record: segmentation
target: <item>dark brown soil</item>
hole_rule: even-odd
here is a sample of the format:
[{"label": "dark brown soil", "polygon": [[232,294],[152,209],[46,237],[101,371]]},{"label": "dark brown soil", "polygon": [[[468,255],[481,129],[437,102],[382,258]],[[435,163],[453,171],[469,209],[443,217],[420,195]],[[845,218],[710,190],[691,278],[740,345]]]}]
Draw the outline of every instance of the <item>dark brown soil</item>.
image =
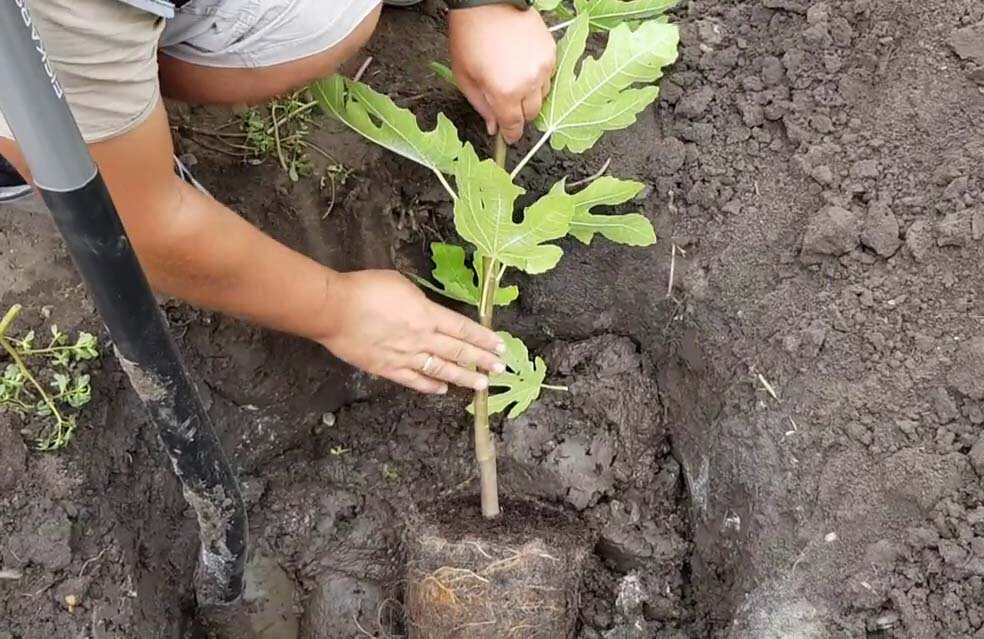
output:
[{"label": "dark brown soil", "polygon": [[548,538],[554,545],[575,547],[586,543],[590,536],[587,529],[573,513],[564,509],[523,499],[507,498],[500,503],[502,515],[492,520],[484,518],[481,513],[481,502],[476,494],[431,503],[419,511],[419,525],[439,530],[442,537],[448,541],[458,542],[470,537],[478,536],[506,544],[521,544],[536,536]]},{"label": "dark brown soil", "polygon": [[[541,352],[569,394],[550,394],[524,418],[496,425],[504,491],[566,503],[600,536],[586,563],[578,630],[579,639],[919,639],[980,637],[984,631],[984,439],[984,390],[980,383],[984,246],[983,38],[984,6],[972,0],[691,1],[679,10],[684,50],[664,85],[662,101],[631,130],[612,135],[584,158],[546,153],[532,165],[531,191],[547,187],[559,175],[589,176],[610,156],[613,174],[639,179],[653,187],[638,205],[653,219],[662,239],[653,249],[573,245],[558,269],[537,279],[519,278],[521,301],[499,319]],[[416,509],[475,485],[464,396],[423,399],[355,373],[312,344],[255,329],[232,320],[169,303],[168,314],[246,488],[256,548],[283,567],[301,591],[305,635],[343,639],[399,634],[400,536]],[[193,525],[155,440],[114,362],[107,359],[93,378],[98,398],[68,452],[41,456],[20,446],[17,425],[0,422],[0,567],[19,570],[21,579],[0,581],[0,639],[88,636],[109,639],[195,636],[189,608],[196,541]],[[335,267],[392,266],[423,274],[428,241],[451,238],[450,203],[426,173],[327,125],[314,139],[353,172],[331,202],[316,176],[292,185],[274,163],[247,166],[182,138],[179,151],[195,156],[197,176],[221,199],[276,237]],[[65,328],[99,325],[48,221],[3,210],[0,227],[0,304],[25,303],[37,313],[46,304]],[[443,57],[441,39],[420,37],[441,25],[433,6],[386,13],[366,79],[431,117],[445,109],[481,144],[481,127],[461,101],[426,73],[424,62]],[[229,114],[176,108],[173,117],[209,126]],[[70,613],[63,597],[78,592],[83,603]]]}]

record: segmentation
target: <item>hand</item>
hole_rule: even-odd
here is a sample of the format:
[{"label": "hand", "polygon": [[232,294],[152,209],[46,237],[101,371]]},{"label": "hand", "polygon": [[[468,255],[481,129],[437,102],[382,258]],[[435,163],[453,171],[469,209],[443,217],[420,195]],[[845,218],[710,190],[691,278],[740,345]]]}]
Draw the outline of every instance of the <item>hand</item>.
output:
[{"label": "hand", "polygon": [[446,393],[449,383],[477,390],[488,388],[488,377],[469,368],[502,373],[506,369],[496,354],[505,350],[502,341],[494,332],[467,318],[430,301],[413,283],[395,271],[368,270],[335,274],[329,284],[328,296],[331,325],[327,335],[317,340],[337,357],[360,369],[425,393]]},{"label": "hand", "polygon": [[521,138],[526,122],[536,119],[548,92],[555,67],[556,44],[541,16],[534,10],[523,10],[507,5],[488,5],[449,11],[449,46],[453,72],[459,87],[486,122],[489,136],[501,132],[508,143],[515,143]]}]

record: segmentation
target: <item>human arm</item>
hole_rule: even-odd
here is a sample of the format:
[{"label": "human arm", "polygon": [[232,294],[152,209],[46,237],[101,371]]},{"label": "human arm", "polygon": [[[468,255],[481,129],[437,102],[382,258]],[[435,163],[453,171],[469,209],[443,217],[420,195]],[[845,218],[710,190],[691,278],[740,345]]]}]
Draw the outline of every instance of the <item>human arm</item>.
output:
[{"label": "human arm", "polygon": [[[221,204],[178,179],[173,173],[170,134],[163,106],[159,104],[147,120],[116,138],[90,145],[137,255],[154,289],[197,305],[319,342],[343,360],[366,371],[425,392],[443,392],[448,382],[473,388],[487,383],[484,376],[467,369],[472,365],[492,371],[500,364],[494,353],[500,340],[477,324],[430,301],[406,279],[391,271],[338,273],[277,242]],[[24,167],[11,140],[0,140],[0,152]],[[419,370],[430,354],[437,355],[426,376]]]}]

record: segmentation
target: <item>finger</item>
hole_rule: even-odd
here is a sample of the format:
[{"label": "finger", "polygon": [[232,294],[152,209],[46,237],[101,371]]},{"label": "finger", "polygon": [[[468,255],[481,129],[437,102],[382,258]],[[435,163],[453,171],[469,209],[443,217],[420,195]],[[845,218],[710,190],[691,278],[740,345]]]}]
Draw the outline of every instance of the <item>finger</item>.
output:
[{"label": "finger", "polygon": [[[417,355],[421,360],[418,365],[422,374],[434,379],[450,383],[460,387],[478,390],[485,390],[488,386],[488,379],[486,375],[470,370],[448,361],[441,357],[430,355]],[[426,363],[426,369],[422,368]]]},{"label": "finger", "polygon": [[543,84],[541,88],[542,97],[545,101],[552,88],[552,80],[548,77],[544,84]]},{"label": "finger", "polygon": [[496,121],[493,110],[484,92],[469,78],[464,78],[458,82],[461,91],[480,115],[482,116],[486,123],[487,132],[490,136],[497,134],[497,128]]},{"label": "finger", "polygon": [[398,369],[389,374],[383,375],[384,377],[411,389],[427,394],[445,394],[449,391],[447,384],[413,370],[405,368]]},{"label": "finger", "polygon": [[495,119],[503,136],[508,143],[513,144],[519,141],[522,137],[525,125],[525,119],[522,106],[522,100],[517,98],[503,99],[497,104],[493,102],[493,109],[495,109]]},{"label": "finger", "polygon": [[492,330],[488,329],[464,316],[441,306],[435,305],[436,309],[434,317],[437,332],[468,343],[493,353],[503,353],[505,349],[504,342]]},{"label": "finger", "polygon": [[543,96],[539,88],[526,96],[521,103],[522,110],[526,121],[531,122],[537,118],[542,108],[543,100]]},{"label": "finger", "polygon": [[472,345],[466,342],[436,332],[425,349],[429,352],[446,360],[467,367],[476,367],[482,370],[497,373],[505,372],[505,367],[499,358],[490,352]]}]

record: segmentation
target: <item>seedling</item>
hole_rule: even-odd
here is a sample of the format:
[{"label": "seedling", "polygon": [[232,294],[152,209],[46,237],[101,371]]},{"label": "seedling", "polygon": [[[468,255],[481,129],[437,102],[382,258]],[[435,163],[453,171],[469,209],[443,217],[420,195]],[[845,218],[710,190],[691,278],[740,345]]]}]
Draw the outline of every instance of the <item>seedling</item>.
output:
[{"label": "seedling", "polygon": [[[507,150],[500,137],[495,144],[494,160],[481,160],[472,143],[463,143],[457,129],[445,115],[439,113],[435,129],[424,131],[413,114],[362,83],[336,76],[317,82],[311,91],[325,112],[372,141],[430,169],[454,202],[454,226],[470,248],[441,243],[432,243],[433,281],[421,284],[451,299],[476,307],[483,326],[493,327],[493,307],[511,304],[519,295],[518,286],[502,284],[510,268],[534,275],[554,269],[565,251],[553,242],[569,235],[588,246],[598,234],[610,241],[639,247],[655,243],[655,232],[649,220],[639,213],[606,214],[598,208],[627,204],[644,190],[642,183],[611,177],[598,177],[573,193],[564,178],[517,216],[514,202],[526,192],[516,181],[535,154],[548,143],[557,151],[586,152],[607,132],[630,127],[640,113],[656,100],[663,68],[676,60],[679,31],[661,15],[676,2],[663,0],[575,0],[572,8],[553,0],[542,0],[541,10],[550,11],[563,20],[554,30],[567,30],[557,48],[558,63],[552,89],[535,124],[541,135],[519,162],[507,171]],[[495,449],[489,426],[490,415],[508,411],[508,418],[516,418],[532,404],[544,389],[562,389],[544,384],[548,369],[540,357],[531,358],[521,339],[500,331],[507,348],[504,357],[508,372],[490,376],[491,388],[502,392],[479,391],[468,410],[474,414],[475,450],[479,468],[483,514],[490,519],[499,515]],[[607,45],[597,58],[585,54],[591,32],[601,33]],[[431,65],[437,75],[454,82],[440,64]]]},{"label": "seedling", "polygon": [[7,311],[0,323],[0,361],[8,360],[5,367],[0,368],[0,411],[9,410],[24,416],[36,416],[44,419],[45,423],[36,442],[36,447],[41,450],[56,450],[69,444],[77,427],[77,412],[91,400],[90,375],[79,372],[79,363],[99,357],[97,339],[89,333],[80,332],[74,342],[54,324],[49,327],[50,337],[43,343],[32,329],[20,339],[9,336],[8,331],[22,308],[16,304]]}]

